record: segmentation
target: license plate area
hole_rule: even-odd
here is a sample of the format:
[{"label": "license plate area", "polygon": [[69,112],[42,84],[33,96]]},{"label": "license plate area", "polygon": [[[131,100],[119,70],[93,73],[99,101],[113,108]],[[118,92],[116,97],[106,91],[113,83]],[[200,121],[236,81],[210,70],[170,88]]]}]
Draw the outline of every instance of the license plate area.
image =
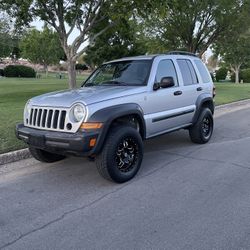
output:
[{"label": "license plate area", "polygon": [[31,135],[29,138],[29,144],[36,147],[43,148],[45,147],[45,140],[44,136],[35,135]]}]

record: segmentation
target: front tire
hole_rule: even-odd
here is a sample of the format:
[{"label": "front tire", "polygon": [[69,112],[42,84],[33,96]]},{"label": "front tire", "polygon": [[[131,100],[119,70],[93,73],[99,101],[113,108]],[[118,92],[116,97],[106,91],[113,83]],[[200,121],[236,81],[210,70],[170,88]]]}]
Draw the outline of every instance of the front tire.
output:
[{"label": "front tire", "polygon": [[99,174],[106,179],[111,180],[118,183],[122,183],[128,181],[134,177],[137,173],[140,168],[143,157],[143,146],[142,139],[138,131],[134,128],[127,126],[121,126],[113,127],[108,135],[102,151],[96,158],[96,164]]},{"label": "front tire", "polygon": [[196,123],[189,129],[189,133],[191,141],[195,143],[202,144],[206,143],[210,140],[211,136],[212,136],[214,123],[213,122],[213,116],[211,110],[207,108],[204,108],[201,112]]},{"label": "front tire", "polygon": [[37,160],[41,162],[50,163],[51,163],[62,160],[66,157],[65,156],[48,152],[41,149],[35,148],[31,146],[30,145],[29,150],[30,152],[33,157]]}]

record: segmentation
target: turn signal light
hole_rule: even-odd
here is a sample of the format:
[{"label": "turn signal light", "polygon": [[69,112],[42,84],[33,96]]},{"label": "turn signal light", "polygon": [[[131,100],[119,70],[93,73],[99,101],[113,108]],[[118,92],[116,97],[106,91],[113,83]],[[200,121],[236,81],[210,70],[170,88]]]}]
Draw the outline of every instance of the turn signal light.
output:
[{"label": "turn signal light", "polygon": [[90,141],[89,145],[90,147],[94,147],[96,143],[96,138],[92,138]]},{"label": "turn signal light", "polygon": [[80,127],[82,129],[88,130],[93,129],[100,129],[103,125],[103,123],[82,123]]}]

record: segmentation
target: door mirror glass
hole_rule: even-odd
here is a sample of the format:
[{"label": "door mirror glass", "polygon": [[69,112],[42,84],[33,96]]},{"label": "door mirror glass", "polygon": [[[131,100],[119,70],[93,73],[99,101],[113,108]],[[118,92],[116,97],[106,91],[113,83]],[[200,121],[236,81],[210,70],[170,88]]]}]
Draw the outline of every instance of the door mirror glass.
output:
[{"label": "door mirror glass", "polygon": [[173,77],[164,77],[161,79],[160,86],[162,88],[167,88],[175,86],[174,80]]}]

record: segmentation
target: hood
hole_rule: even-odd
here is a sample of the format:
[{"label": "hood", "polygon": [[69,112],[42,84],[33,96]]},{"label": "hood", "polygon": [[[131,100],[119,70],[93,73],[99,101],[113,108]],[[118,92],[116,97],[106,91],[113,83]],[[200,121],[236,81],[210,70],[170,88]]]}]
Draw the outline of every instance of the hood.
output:
[{"label": "hood", "polygon": [[110,86],[104,85],[106,86],[99,86],[83,87],[78,89],[72,90],[67,90],[52,92],[35,97],[30,100],[32,105],[40,106],[63,107],[70,107],[73,103],[79,102],[85,105],[89,105],[98,102],[105,101],[111,99],[122,97],[128,95],[137,94],[141,93],[145,91],[145,86]]}]

